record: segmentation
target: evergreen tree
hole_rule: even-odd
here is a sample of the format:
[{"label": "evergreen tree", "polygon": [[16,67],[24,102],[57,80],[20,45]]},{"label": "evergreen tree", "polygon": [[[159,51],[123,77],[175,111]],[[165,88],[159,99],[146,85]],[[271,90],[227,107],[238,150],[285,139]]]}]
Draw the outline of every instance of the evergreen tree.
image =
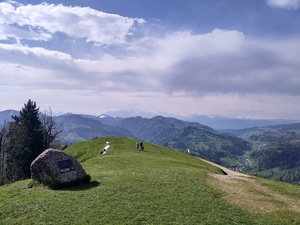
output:
[{"label": "evergreen tree", "polygon": [[10,140],[8,144],[7,165],[7,178],[9,182],[13,182],[19,180],[30,178],[30,165],[35,158],[44,151],[44,136],[41,122],[39,118],[39,108],[37,108],[36,103],[29,99],[28,101],[21,110],[19,116],[13,116],[14,122],[10,125],[11,133]]},{"label": "evergreen tree", "polygon": [[6,183],[6,166],[7,156],[6,158],[7,152],[7,145],[9,138],[9,124],[5,122],[3,126],[0,127],[0,185],[2,185]]}]

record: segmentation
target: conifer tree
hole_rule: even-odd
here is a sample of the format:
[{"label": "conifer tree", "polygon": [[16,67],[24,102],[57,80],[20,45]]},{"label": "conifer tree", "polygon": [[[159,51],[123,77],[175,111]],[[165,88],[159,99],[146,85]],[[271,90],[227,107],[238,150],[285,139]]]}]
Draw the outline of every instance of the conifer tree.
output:
[{"label": "conifer tree", "polygon": [[43,139],[44,141],[43,133],[42,124],[39,118],[39,108],[37,108],[36,103],[29,99],[28,101],[21,110],[19,116],[13,116],[14,121],[11,125],[11,135],[10,140],[8,145],[7,166],[7,178],[9,182],[13,182],[18,180],[30,178],[30,165],[35,158],[44,150],[44,146]]},{"label": "conifer tree", "polygon": [[6,147],[9,140],[8,135],[9,137],[9,124],[5,122],[3,126],[0,127],[0,185],[2,185],[6,183],[5,181],[6,181],[6,160],[7,151]]}]

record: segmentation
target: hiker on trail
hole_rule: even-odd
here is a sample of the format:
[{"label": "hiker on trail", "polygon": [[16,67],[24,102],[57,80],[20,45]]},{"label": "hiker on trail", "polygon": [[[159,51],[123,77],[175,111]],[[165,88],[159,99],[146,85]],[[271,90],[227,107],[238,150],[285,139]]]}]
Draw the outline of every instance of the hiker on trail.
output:
[{"label": "hiker on trail", "polygon": [[139,143],[137,141],[136,145],[136,149],[139,149]]},{"label": "hiker on trail", "polygon": [[143,142],[140,142],[141,151],[142,150],[144,150]]}]

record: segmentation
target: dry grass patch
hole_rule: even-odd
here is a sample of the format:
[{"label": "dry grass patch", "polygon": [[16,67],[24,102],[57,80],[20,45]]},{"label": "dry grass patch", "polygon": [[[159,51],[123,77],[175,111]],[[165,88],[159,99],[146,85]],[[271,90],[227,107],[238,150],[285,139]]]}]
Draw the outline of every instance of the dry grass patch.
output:
[{"label": "dry grass patch", "polygon": [[274,190],[263,185],[254,177],[248,176],[244,174],[239,174],[233,171],[234,175],[227,171],[225,172],[229,175],[210,174],[209,183],[214,187],[220,190],[224,193],[223,199],[229,202],[239,206],[247,210],[258,213],[269,213],[280,210],[290,210],[295,212],[300,213],[300,199],[295,199],[289,196],[281,194]]}]

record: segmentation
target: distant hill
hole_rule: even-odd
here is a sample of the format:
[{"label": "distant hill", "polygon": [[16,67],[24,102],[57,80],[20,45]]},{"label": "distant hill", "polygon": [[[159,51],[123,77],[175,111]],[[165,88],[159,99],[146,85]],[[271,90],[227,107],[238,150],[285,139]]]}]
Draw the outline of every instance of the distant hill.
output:
[{"label": "distant hill", "polygon": [[299,122],[299,120],[277,119],[251,119],[241,118],[243,119],[235,118],[231,118],[219,116],[210,117],[198,115],[194,115],[190,116],[182,117],[182,119],[189,121],[199,122],[199,123],[207,125],[213,128],[214,129],[222,131],[230,129],[241,129],[255,127],[269,126],[285,124],[291,124]]},{"label": "distant hill", "polygon": [[4,110],[6,111],[1,111],[0,114],[0,125],[1,125],[5,122],[11,122],[13,121],[12,116],[19,115],[19,112],[15,110]]},{"label": "distant hill", "polygon": [[190,126],[201,129],[208,130],[213,130],[212,128],[193,122],[188,122],[182,121],[174,118],[159,116],[157,116],[150,119],[139,117],[126,118],[120,121],[116,125],[126,129],[132,133],[136,137],[144,141],[150,142],[156,144],[161,144],[173,137],[180,129]]},{"label": "distant hill", "polygon": [[230,133],[251,142],[255,145],[256,149],[261,147],[261,145],[274,142],[292,140],[300,140],[300,123],[296,123],[294,124],[286,124],[270,126],[260,127],[254,127],[245,129],[230,131]]},{"label": "distant hill", "polygon": [[80,115],[86,118],[90,118],[91,119],[96,120],[104,124],[111,126],[117,126],[120,121],[124,120],[124,118],[118,117],[114,117],[104,114],[99,115],[101,116],[87,115]]},{"label": "distant hill", "polygon": [[290,124],[282,124],[278,125],[262,126],[249,127],[244,129],[234,130],[232,131],[235,132],[238,134],[240,134],[247,133],[253,131],[253,132],[262,131],[266,131],[270,130],[278,132],[287,132],[293,130],[299,130],[300,128],[300,123],[294,123]]},{"label": "distant hill", "polygon": [[176,134],[177,131],[185,127],[192,126],[196,128],[212,131],[214,130],[207,126],[192,122],[187,122],[172,118],[157,116],[149,119],[140,117],[122,118],[117,118],[106,116],[99,116],[68,114],[54,117],[58,124],[63,124],[65,129],[62,135],[70,144],[78,141],[87,140],[96,137],[100,137],[112,135],[114,136],[129,137],[136,138],[142,141],[150,142],[156,144],[161,144]]},{"label": "distant hill", "polygon": [[158,113],[151,113],[143,111],[131,109],[115,111],[109,111],[104,114],[106,114],[113,117],[128,118],[140,116],[144,118],[152,118],[156,116],[161,115],[165,117],[170,117],[185,121],[197,122],[204,125],[208,126],[216,130],[222,131],[230,129],[230,130],[235,129],[242,129],[251,127],[264,126],[278,125],[285,124],[291,124],[295,123],[300,122],[300,120],[286,119],[262,119],[252,118],[254,119],[246,118],[232,118],[218,115],[210,116],[200,115],[196,114],[188,115],[183,115],[167,114],[163,112]]},{"label": "distant hill", "polygon": [[260,149],[252,152],[251,155],[258,165],[250,172],[258,176],[279,180],[285,182],[294,183],[300,185],[300,144],[299,140],[297,141],[283,141],[271,143],[266,145]]},{"label": "distant hill", "polygon": [[[163,145],[171,148],[178,149],[185,152],[190,149],[192,155],[199,156],[219,163],[223,165],[227,165],[235,168],[234,164],[238,164],[237,161],[240,157],[244,155],[246,151],[250,151],[251,147],[250,143],[242,139],[226,134],[214,131],[215,130],[205,130],[194,127],[189,127],[184,128],[180,130],[169,140],[165,143]],[[236,163],[233,163],[235,159]]]},{"label": "distant hill", "polygon": [[186,152],[189,147],[192,155],[196,155],[210,160],[234,167],[240,166],[240,159],[244,152],[251,149],[248,142],[234,136],[216,131],[209,127],[195,122],[188,122],[169,117],[157,116],[150,118],[137,117],[125,118],[115,118],[104,115],[98,117],[94,116],[69,114],[56,117],[57,122],[64,124],[65,129],[62,135],[68,143],[72,143],[84,140],[88,140],[97,137],[112,136],[129,137],[134,138],[140,141],[166,146],[184,152]]},{"label": "distant hill", "polygon": [[300,123],[293,124],[289,124],[261,127],[256,127],[234,131],[233,134],[251,143],[252,145],[252,150],[249,156],[253,163],[253,165],[248,172],[262,177],[274,179],[286,182],[300,184]]},{"label": "distant hill", "polygon": [[70,144],[84,140],[88,140],[99,137],[109,136],[132,137],[133,135],[127,130],[120,127],[106,125],[95,119],[74,114],[68,114],[64,115],[58,116],[54,118],[58,124],[62,124],[64,128],[63,133],[59,136],[62,136],[65,141]]}]

